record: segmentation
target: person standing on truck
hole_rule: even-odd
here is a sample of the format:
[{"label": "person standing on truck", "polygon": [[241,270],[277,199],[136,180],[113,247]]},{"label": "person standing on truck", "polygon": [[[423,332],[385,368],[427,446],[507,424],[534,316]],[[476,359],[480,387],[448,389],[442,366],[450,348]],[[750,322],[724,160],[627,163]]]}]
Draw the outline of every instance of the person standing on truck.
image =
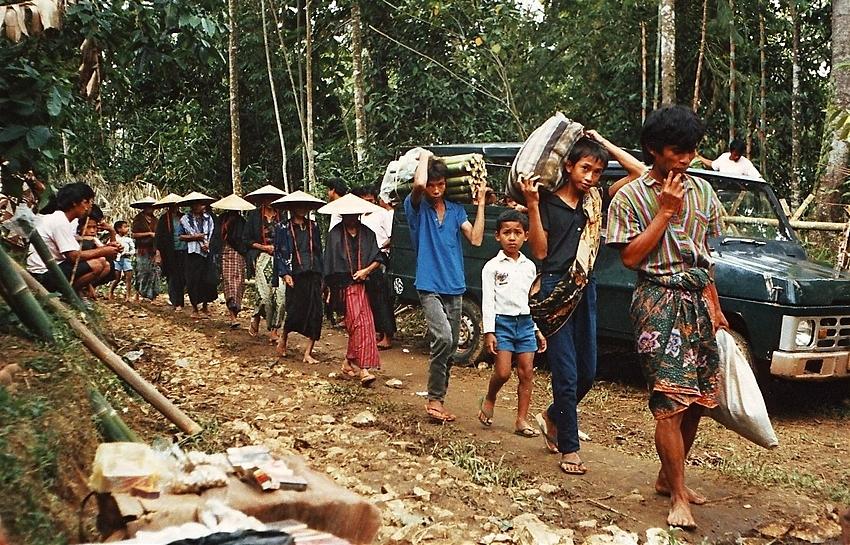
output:
[{"label": "person standing on truck", "polygon": [[[457,350],[463,294],[466,290],[461,239],[461,234],[474,246],[481,246],[485,224],[485,199],[479,199],[474,226],[470,223],[464,206],[445,199],[447,166],[429,151],[423,150],[419,156],[411,193],[405,198],[404,207],[416,256],[416,277],[415,284],[425,316],[430,336],[430,361],[428,385],[428,399],[425,409],[431,419],[441,422],[453,422],[457,417],[445,409],[444,402],[448,387],[452,356]],[[483,195],[487,185],[483,182],[476,190]]]},{"label": "person standing on truck", "polygon": [[746,146],[744,141],[740,139],[733,139],[729,144],[729,150],[712,161],[698,154],[694,157],[708,168],[722,173],[739,175],[757,178],[761,178],[761,174],[749,159],[744,155],[746,151]]},{"label": "person standing on truck", "polygon": [[652,166],[649,171],[620,190],[609,205],[607,243],[618,249],[624,266],[639,272],[630,310],[641,365],[650,390],[649,407],[656,421],[655,440],[662,466],[655,485],[657,493],[671,496],[671,503],[667,521],[670,526],[689,528],[697,527],[689,504],[703,504],[706,499],[685,486],[684,470],[686,458],[695,438],[700,418],[705,409],[717,406],[719,357],[715,340],[715,329],[729,327],[719,305],[709,247],[709,236],[720,236],[722,229],[722,206],[708,181],[685,174],[705,130],[702,122],[688,107],[666,106],[650,113],[641,132],[641,144],[645,161]]}]

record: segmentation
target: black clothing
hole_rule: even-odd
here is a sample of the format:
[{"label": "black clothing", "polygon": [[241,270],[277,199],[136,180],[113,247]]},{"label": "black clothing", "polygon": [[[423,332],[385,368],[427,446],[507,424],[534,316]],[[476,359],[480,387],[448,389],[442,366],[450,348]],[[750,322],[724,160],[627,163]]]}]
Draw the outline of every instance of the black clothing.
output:
[{"label": "black clothing", "polygon": [[543,229],[547,232],[547,257],[542,261],[541,273],[562,273],[569,270],[575,259],[581,235],[587,223],[587,218],[580,206],[576,209],[570,207],[559,197],[553,193],[543,192],[540,198],[540,212]]}]

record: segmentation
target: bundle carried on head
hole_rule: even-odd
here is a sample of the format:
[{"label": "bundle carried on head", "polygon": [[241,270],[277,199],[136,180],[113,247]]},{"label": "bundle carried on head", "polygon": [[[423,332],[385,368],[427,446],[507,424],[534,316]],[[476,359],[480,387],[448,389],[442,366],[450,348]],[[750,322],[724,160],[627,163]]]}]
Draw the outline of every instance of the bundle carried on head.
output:
[{"label": "bundle carried on head", "polygon": [[[487,172],[484,160],[481,154],[470,153],[461,155],[433,158],[442,160],[446,165],[448,172],[446,178],[446,198],[461,203],[471,203],[476,189],[487,179]],[[383,201],[395,204],[403,201],[412,190],[414,174],[418,163],[418,158],[421,148],[414,148],[406,153],[399,159],[389,164],[381,185],[380,196]]]},{"label": "bundle carried on head", "polygon": [[516,201],[525,204],[525,199],[519,181],[520,176],[539,176],[538,182],[545,190],[556,191],[567,181],[562,178],[562,164],[574,145],[584,133],[584,127],[579,123],[570,120],[559,111],[536,129],[525,141],[514,159],[509,175],[508,191]]}]

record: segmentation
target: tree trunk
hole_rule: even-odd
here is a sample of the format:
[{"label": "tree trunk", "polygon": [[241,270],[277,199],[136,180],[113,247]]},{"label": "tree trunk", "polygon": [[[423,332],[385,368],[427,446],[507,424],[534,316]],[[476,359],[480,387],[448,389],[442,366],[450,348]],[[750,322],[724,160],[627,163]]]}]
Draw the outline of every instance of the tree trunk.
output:
[{"label": "tree trunk", "polygon": [[312,29],[311,14],[310,10],[311,6],[311,0],[306,0],[305,11],[305,59],[306,81],[306,114],[307,136],[307,147],[306,151],[307,159],[307,186],[312,191],[318,190],[315,173],[314,141],[313,122],[313,85],[312,62]]},{"label": "tree trunk", "polygon": [[730,50],[729,57],[729,134],[728,141],[735,139],[736,133],[736,112],[737,90],[736,65],[735,66],[736,46],[734,37],[735,27],[735,11],[734,0],[729,0],[730,17],[729,36],[729,46]]},{"label": "tree trunk", "polygon": [[799,47],[799,39],[800,25],[797,0],[792,0],[789,3],[793,29],[792,40],[792,79],[791,102],[791,161],[790,200],[793,206],[799,205],[800,189],[800,126],[799,102],[800,80]]},{"label": "tree trunk", "polygon": [[659,104],[661,72],[661,44],[662,34],[661,16],[662,10],[661,5],[659,2],[657,18],[656,39],[656,43],[654,61],[654,79],[653,102],[653,110],[657,109]]},{"label": "tree trunk", "polygon": [[642,21],[640,25],[641,29],[641,54],[642,80],[641,109],[641,123],[643,124],[645,121],[647,113],[648,100],[647,87],[647,50],[646,23]]},{"label": "tree trunk", "polygon": [[296,52],[298,75],[298,90],[297,98],[304,125],[304,141],[301,149],[302,161],[302,174],[305,180],[304,187],[309,188],[310,185],[308,175],[307,145],[306,136],[306,96],[304,82],[304,68],[300,52],[301,30],[303,23],[303,14],[305,9],[303,0],[297,0],[296,5],[296,35],[300,46]]},{"label": "tree trunk", "polygon": [[228,0],[228,13],[230,28],[228,43],[229,87],[230,118],[231,126],[231,163],[232,189],[233,193],[238,195],[242,193],[241,182],[240,155],[240,134],[237,51],[238,47],[237,0]]},{"label": "tree trunk", "polygon": [[752,154],[753,128],[752,121],[753,117],[752,113],[753,109],[753,91],[751,87],[748,88],[749,93],[747,105],[746,117],[745,121],[746,125],[746,156],[751,158]]},{"label": "tree trunk", "polygon": [[706,43],[707,13],[708,9],[708,0],[703,0],[703,5],[701,27],[701,33],[696,71],[695,75],[694,92],[692,106],[695,113],[698,110],[700,102],[700,91],[701,75]]},{"label": "tree trunk", "polygon": [[266,22],[266,17],[265,0],[261,0],[261,20],[263,28],[263,36],[266,61],[270,89],[275,115],[277,128],[281,150],[282,160],[281,166],[282,170],[282,178],[285,192],[290,192],[290,188],[287,171],[287,152],[283,133],[280,113],[280,109],[278,103],[272,68],[271,59]]},{"label": "tree trunk", "polygon": [[660,24],[661,28],[661,98],[663,104],[676,104],[676,99],[675,44],[675,0],[661,0]]},{"label": "tree trunk", "polygon": [[[832,0],[832,74],[834,90],[833,108],[846,111],[850,109],[850,40],[850,0]],[[828,202],[837,202],[841,201],[842,185],[850,173],[846,167],[850,158],[850,144],[838,137],[836,127],[827,124],[827,129],[831,132],[826,136],[831,142],[824,174],[819,186],[818,202],[822,205]],[[842,207],[819,206],[819,209],[831,215],[835,221],[845,221]]]},{"label": "tree trunk", "polygon": [[352,4],[351,13],[351,34],[353,65],[355,124],[355,149],[358,165],[366,159],[366,147],[367,143],[365,113],[365,88],[363,79],[361,25],[360,7],[359,2],[355,0]]},{"label": "tree trunk", "polygon": [[766,49],[765,26],[762,2],[759,2],[759,39],[760,61],[760,90],[759,113],[760,118],[759,123],[759,143],[760,171],[763,177],[767,179],[768,175],[767,170],[767,148],[766,144],[767,134],[766,130],[767,118],[766,95]]}]

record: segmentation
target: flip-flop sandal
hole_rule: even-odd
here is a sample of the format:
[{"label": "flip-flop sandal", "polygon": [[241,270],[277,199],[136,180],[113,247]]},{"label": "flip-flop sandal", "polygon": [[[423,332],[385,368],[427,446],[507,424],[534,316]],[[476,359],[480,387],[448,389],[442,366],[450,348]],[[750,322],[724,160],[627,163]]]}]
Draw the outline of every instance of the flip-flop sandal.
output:
[{"label": "flip-flop sandal", "polygon": [[535,421],[540,432],[545,442],[546,448],[550,453],[558,453],[557,440],[551,437],[548,432],[548,427],[546,422],[541,413],[540,414],[535,415]]},{"label": "flip-flop sandal", "polygon": [[425,408],[427,414],[431,419],[443,423],[456,421],[456,416],[443,410],[432,407],[426,405]]},{"label": "flip-flop sandal", "polygon": [[354,379],[358,378],[358,376],[356,372],[352,369],[344,367],[340,368],[341,378],[346,379]]},{"label": "flip-flop sandal", "polygon": [[491,426],[493,422],[493,417],[494,411],[491,410],[489,414],[483,408],[486,397],[482,396],[479,400],[479,410],[477,418],[481,424],[487,427]]},{"label": "flip-flop sandal", "polygon": [[[529,425],[524,426],[526,427],[515,429],[514,434],[522,437],[529,438],[533,438],[539,436],[540,432],[536,429]],[[548,448],[548,442],[547,445]]]},{"label": "flip-flop sandal", "polygon": [[586,466],[581,462],[572,462],[561,460],[558,464],[559,468],[565,473],[569,475],[582,475],[586,474],[588,470]]},{"label": "flip-flop sandal", "polygon": [[366,375],[361,377],[360,378],[360,382],[361,386],[365,387],[369,387],[370,386],[376,381],[377,377],[373,375],[369,374]]}]

